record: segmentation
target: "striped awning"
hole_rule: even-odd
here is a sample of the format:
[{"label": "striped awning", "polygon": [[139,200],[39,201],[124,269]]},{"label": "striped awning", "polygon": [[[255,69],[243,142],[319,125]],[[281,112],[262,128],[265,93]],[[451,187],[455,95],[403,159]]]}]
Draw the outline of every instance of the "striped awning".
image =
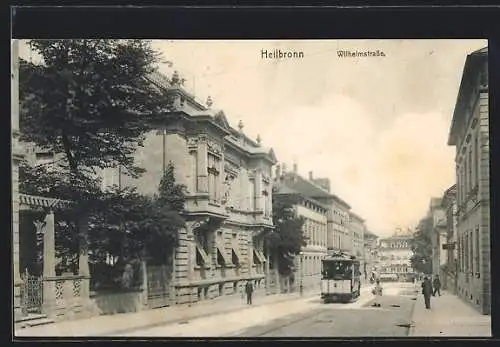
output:
[{"label": "striped awning", "polygon": [[23,194],[19,194],[19,201],[21,206],[28,207],[34,207],[57,208],[67,208],[73,205],[73,202],[71,201],[59,199],[37,196]]}]

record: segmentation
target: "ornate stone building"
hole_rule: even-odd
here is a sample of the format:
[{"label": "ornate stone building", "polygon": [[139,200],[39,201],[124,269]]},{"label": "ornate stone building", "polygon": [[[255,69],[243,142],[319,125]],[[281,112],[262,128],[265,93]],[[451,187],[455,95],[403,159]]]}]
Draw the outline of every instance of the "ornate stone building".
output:
[{"label": "ornate stone building", "polygon": [[[286,283],[281,287],[289,287],[293,288],[302,283],[303,289],[316,289],[320,282],[321,278],[321,261],[327,254],[327,217],[328,207],[313,199],[306,196],[303,190],[308,182],[298,175],[295,168],[294,173],[286,175],[281,175],[279,165],[276,174],[276,188],[273,194],[273,199],[278,199],[290,196],[297,196],[299,202],[294,206],[296,216],[306,219],[302,229],[308,243],[303,247],[299,256],[295,258],[296,269],[294,278],[292,283]],[[305,181],[304,185],[296,184],[299,179]],[[301,192],[289,186],[288,184],[292,185],[303,192]]]},{"label": "ornate stone building", "polygon": [[458,276],[458,293],[461,298],[474,306],[484,314],[490,314],[491,296],[491,269],[490,236],[491,232],[490,223],[490,193],[489,139],[488,85],[488,48],[486,47],[467,55],[450,130],[448,145],[456,147],[456,161],[457,192],[457,232],[459,265]]},{"label": "ornate stone building", "polygon": [[258,289],[265,286],[268,260],[263,247],[262,232],[273,228],[272,217],[272,191],[271,172],[276,159],[272,150],[261,145],[259,138],[255,141],[245,136],[241,121],[236,130],[229,125],[224,112],[211,109],[211,100],[207,101],[207,107],[198,102],[177,84],[168,85],[158,76],[156,82],[160,88],[165,88],[173,97],[176,111],[167,115],[168,122],[156,124],[156,129],[147,136],[144,147],[137,151],[136,163],[147,170],[143,176],[135,180],[122,175],[119,180],[120,184],[135,185],[141,193],[152,194],[157,192],[159,183],[167,164],[171,161],[174,165],[176,182],[185,185],[187,192],[187,200],[185,208],[186,228],[180,231],[180,241],[176,250],[170,296],[175,303],[185,303],[238,293],[245,281],[252,280]]}]

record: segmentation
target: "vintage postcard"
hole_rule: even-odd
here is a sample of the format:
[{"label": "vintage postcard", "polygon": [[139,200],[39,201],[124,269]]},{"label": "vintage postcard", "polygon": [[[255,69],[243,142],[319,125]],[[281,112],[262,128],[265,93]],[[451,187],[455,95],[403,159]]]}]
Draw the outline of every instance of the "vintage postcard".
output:
[{"label": "vintage postcard", "polygon": [[488,108],[488,42],[484,40],[117,40],[106,39],[40,40],[12,40],[12,65],[13,317],[16,337],[282,337],[432,337],[491,336],[489,115]]}]

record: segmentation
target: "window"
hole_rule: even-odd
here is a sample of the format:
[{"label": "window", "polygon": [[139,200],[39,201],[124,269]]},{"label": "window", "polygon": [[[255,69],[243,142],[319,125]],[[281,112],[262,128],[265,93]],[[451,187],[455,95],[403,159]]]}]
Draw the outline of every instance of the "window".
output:
[{"label": "window", "polygon": [[468,183],[469,181],[468,191],[472,190],[473,186],[473,182],[472,169],[473,165],[472,158],[472,149],[473,148],[469,149],[468,158],[468,174],[469,178]]},{"label": "window", "polygon": [[467,158],[468,157],[464,156],[464,164],[462,168],[463,182],[462,191],[463,189],[463,195],[462,197],[464,203],[466,201],[468,181],[467,172]]},{"label": "window", "polygon": [[479,182],[479,163],[480,153],[480,149],[478,145],[478,139],[479,133],[477,132],[475,137],[474,138],[474,160],[475,180],[475,184],[476,186]]},{"label": "window", "polygon": [[459,206],[461,202],[461,176],[459,167],[456,168],[457,190],[457,202]]},{"label": "window", "polygon": [[220,183],[221,185],[220,178],[220,159],[215,156],[209,153],[208,156],[208,189],[210,198],[210,202],[219,203],[220,197]]},{"label": "window", "polygon": [[469,266],[469,270],[472,274],[474,270],[474,251],[473,244],[474,246],[473,232],[471,229],[469,232],[469,237],[470,257],[469,262],[470,262]]},{"label": "window", "polygon": [[475,230],[475,247],[476,251],[475,252],[476,272],[478,275],[481,271],[480,270],[480,230],[478,225]]}]

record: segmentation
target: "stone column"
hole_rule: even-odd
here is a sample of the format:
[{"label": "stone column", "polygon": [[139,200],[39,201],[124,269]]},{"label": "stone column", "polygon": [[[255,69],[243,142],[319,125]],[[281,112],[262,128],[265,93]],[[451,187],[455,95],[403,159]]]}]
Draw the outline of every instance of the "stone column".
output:
[{"label": "stone column", "polygon": [[208,193],[208,150],[207,139],[204,135],[200,137],[198,143],[197,160],[197,164],[198,170],[197,174],[198,184],[198,191],[204,193]]},{"label": "stone column", "polygon": [[55,223],[53,211],[49,211],[45,218],[44,223],[39,223],[35,226],[43,231],[43,276],[44,280],[43,287],[43,312],[49,315],[53,313],[56,307],[56,300],[55,275],[56,277],[55,268]]},{"label": "stone column", "polygon": [[262,190],[262,174],[260,170],[257,170],[255,174],[254,182],[255,188],[255,210],[258,211],[263,210],[263,204],[262,197],[263,199]]},{"label": "stone column", "polygon": [[85,216],[81,216],[78,222],[79,226],[78,230],[80,235],[79,254],[79,274],[82,278],[81,277],[81,282],[80,295],[81,299],[85,301],[89,300],[90,292],[90,278],[88,250],[88,219],[87,215],[83,215]]}]

